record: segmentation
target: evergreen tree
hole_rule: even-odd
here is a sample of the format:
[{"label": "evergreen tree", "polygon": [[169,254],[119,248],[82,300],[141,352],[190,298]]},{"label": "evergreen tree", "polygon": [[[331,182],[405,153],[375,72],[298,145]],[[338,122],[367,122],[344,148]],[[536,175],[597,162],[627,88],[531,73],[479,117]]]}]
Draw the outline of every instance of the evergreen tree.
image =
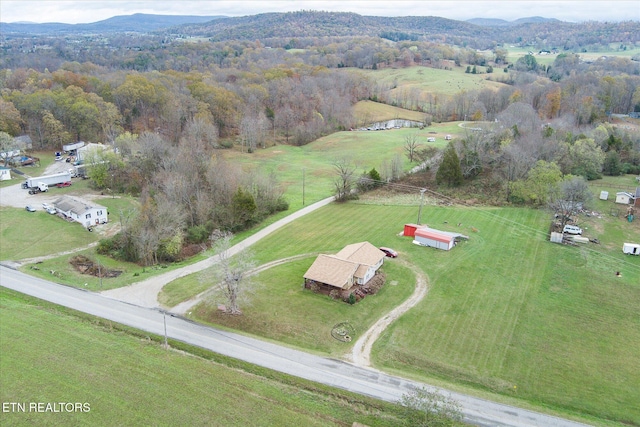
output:
[{"label": "evergreen tree", "polygon": [[377,186],[381,185],[381,177],[378,171],[374,168],[372,168],[369,172],[368,174],[370,179],[374,181],[374,187],[379,187]]},{"label": "evergreen tree", "polygon": [[444,183],[450,186],[458,186],[463,182],[463,178],[459,158],[455,149],[455,147],[450,142],[444,152],[442,161],[436,174],[436,183],[440,184]]},{"label": "evergreen tree", "polygon": [[605,175],[614,176],[620,176],[623,172],[619,154],[615,151],[609,151],[606,155],[603,166],[603,171]]}]

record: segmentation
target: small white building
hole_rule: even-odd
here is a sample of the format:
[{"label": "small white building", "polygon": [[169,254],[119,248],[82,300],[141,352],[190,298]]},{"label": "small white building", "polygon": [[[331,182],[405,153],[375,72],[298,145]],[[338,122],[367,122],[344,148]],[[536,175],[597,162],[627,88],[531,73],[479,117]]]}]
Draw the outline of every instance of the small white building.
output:
[{"label": "small white building", "polygon": [[11,169],[6,167],[0,167],[0,181],[10,180],[12,179],[11,174]]},{"label": "small white building", "polygon": [[628,254],[635,255],[639,255],[640,257],[640,244],[628,243],[623,243],[623,253]]},{"label": "small white building", "polygon": [[622,204],[629,204],[633,202],[634,197],[635,196],[630,193],[626,192],[617,192],[616,194],[616,198],[615,203]]},{"label": "small white building", "polygon": [[53,203],[54,208],[60,213],[69,218],[81,224],[86,228],[100,224],[104,224],[108,222],[107,212],[107,208],[103,206],[91,203],[69,196],[62,196]]},{"label": "small white building", "polygon": [[600,200],[608,200],[609,193],[607,192],[609,191],[601,191],[600,196]]}]

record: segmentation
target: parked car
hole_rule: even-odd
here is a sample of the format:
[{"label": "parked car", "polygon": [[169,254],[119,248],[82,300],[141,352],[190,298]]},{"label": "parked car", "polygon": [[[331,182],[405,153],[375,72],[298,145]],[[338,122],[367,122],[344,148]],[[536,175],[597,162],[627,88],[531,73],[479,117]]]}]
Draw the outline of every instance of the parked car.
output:
[{"label": "parked car", "polygon": [[450,135],[446,135],[445,138],[445,140],[451,140],[452,138],[452,136]]},{"label": "parked car", "polygon": [[26,211],[30,212],[34,212],[37,210],[31,205],[27,205],[25,208]]},{"label": "parked car", "polygon": [[565,233],[577,235],[581,235],[583,231],[581,228],[574,225],[565,225],[563,229],[563,233]]},{"label": "parked car", "polygon": [[436,138],[434,137],[428,137],[427,140],[427,142],[435,142],[436,140]]},{"label": "parked car", "polygon": [[398,255],[398,253],[394,250],[390,248],[384,247],[380,247],[379,249],[383,252],[384,252],[386,256],[392,258],[396,258]]},{"label": "parked car", "polygon": [[65,182],[59,183],[57,185],[58,188],[67,187],[71,186],[73,184],[69,181]]},{"label": "parked car", "polygon": [[53,207],[47,203],[42,203],[42,206],[45,211],[46,211],[51,208]]},{"label": "parked car", "polygon": [[53,215],[57,214],[57,212],[55,208],[51,207],[50,207],[45,211],[48,213]]}]

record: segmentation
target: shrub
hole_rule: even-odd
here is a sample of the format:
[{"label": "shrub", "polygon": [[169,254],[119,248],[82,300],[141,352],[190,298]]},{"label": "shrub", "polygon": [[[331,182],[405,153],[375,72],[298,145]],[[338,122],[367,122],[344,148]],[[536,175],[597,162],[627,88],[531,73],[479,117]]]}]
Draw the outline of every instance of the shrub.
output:
[{"label": "shrub", "polygon": [[206,242],[209,237],[210,231],[204,223],[199,225],[193,226],[188,228],[187,231],[186,241],[193,244]]},{"label": "shrub", "polygon": [[354,305],[356,302],[356,295],[355,297],[354,293],[350,293],[347,301],[350,305]]}]

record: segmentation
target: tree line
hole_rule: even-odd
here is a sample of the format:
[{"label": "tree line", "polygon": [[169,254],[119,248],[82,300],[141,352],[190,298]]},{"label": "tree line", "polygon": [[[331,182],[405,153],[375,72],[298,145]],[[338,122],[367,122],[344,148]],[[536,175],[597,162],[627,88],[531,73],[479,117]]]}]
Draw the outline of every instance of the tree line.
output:
[{"label": "tree line", "polygon": [[[66,61],[51,69],[7,68],[0,69],[0,135],[3,148],[11,143],[11,137],[28,132],[37,148],[59,150],[62,144],[79,140],[106,143],[116,149],[109,159],[94,162],[92,175],[96,188],[141,195],[142,208],[135,220],[123,218],[123,233],[106,250],[148,263],[177,258],[185,243],[201,244],[212,230],[219,228],[237,231],[286,206],[274,177],[242,172],[223,161],[219,151],[234,146],[248,153],[276,143],[302,145],[332,132],[358,126],[351,107],[358,101],[369,99],[424,112],[425,123],[462,120],[492,123],[480,132],[469,130],[464,138],[454,143],[462,177],[468,181],[487,175],[504,184],[507,200],[530,203],[534,198],[521,192],[518,183],[525,181],[538,161],[553,162],[564,173],[593,179],[603,174],[635,173],[640,166],[638,134],[610,124],[612,114],[640,111],[640,73],[638,63],[623,57],[602,58],[592,62],[584,61],[579,54],[560,54],[551,65],[540,66],[532,54],[510,64],[502,47],[483,53],[463,47],[410,40],[392,43],[369,37],[318,39],[304,50],[264,47],[259,41],[201,42],[168,42],[155,36],[125,38],[119,62],[114,51],[102,57],[91,43],[73,49],[96,61]],[[446,69],[466,65],[495,67],[491,77],[498,87],[446,94],[404,90],[380,82],[358,70],[362,68],[428,66]],[[398,179],[402,167],[396,157],[380,168],[385,179]],[[434,151],[413,146],[410,161],[425,161]],[[59,60],[71,52],[61,48],[41,55]],[[4,62],[24,61],[39,54],[36,48],[31,56],[8,55]],[[353,175],[347,166],[341,174]],[[458,177],[443,182],[458,183]],[[66,42],[54,39],[50,44]]]}]

